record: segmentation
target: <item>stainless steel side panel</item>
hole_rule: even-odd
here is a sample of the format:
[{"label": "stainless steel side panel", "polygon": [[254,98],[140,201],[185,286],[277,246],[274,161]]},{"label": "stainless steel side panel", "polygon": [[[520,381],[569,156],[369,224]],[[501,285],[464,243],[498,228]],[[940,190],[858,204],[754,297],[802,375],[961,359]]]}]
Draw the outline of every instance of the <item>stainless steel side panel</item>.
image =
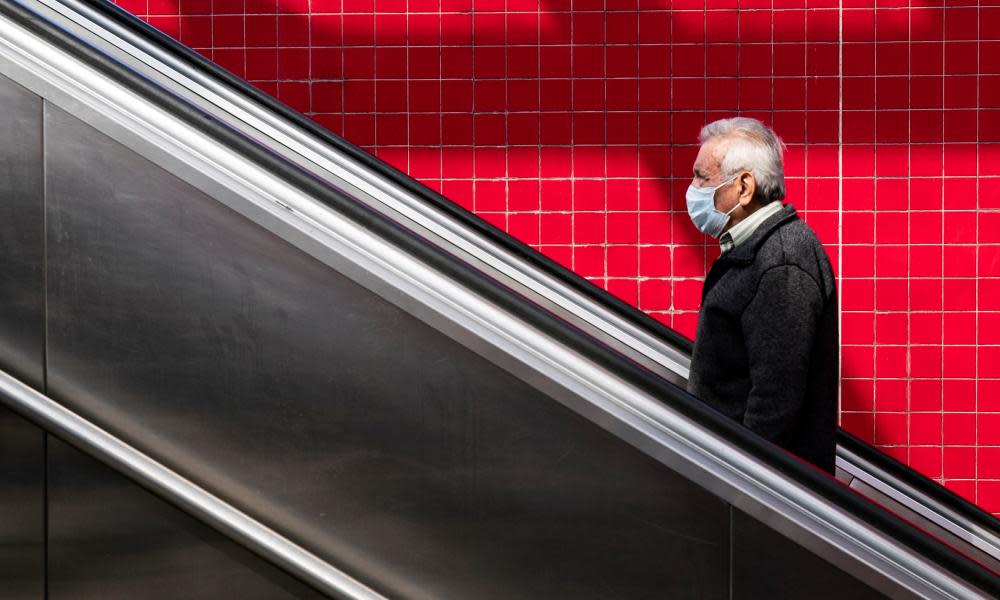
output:
[{"label": "stainless steel side panel", "polygon": [[[10,371],[39,390],[43,384],[44,302],[43,260],[44,246],[43,228],[41,98],[0,76],[0,137],[4,142],[0,149],[0,370]],[[0,408],[0,599],[42,598],[44,594],[44,435],[41,430],[6,409]]]},{"label": "stainless steel side panel", "polygon": [[0,407],[0,600],[40,599],[44,597],[44,440],[42,431],[5,408]]},{"label": "stainless steel side panel", "polygon": [[758,600],[768,598],[797,598],[813,600],[875,600],[887,597],[775,531],[742,511],[733,508],[732,515],[733,555],[732,600]]},{"label": "stainless steel side panel", "polygon": [[116,599],[210,599],[229,598],[269,600],[288,598],[319,598],[318,594],[215,532],[63,442],[50,437],[49,454],[50,545],[49,558],[49,598],[53,600]]},{"label": "stainless steel side panel", "polygon": [[728,508],[722,501],[486,360],[66,114],[50,106],[46,114],[46,166],[48,178],[49,393],[391,597],[411,598],[612,597],[647,598],[676,597],[724,598],[728,590]]},{"label": "stainless steel side panel", "polygon": [[42,99],[5,77],[0,76],[0,147],[0,367],[40,390],[43,380],[44,314],[44,215],[42,145]]}]

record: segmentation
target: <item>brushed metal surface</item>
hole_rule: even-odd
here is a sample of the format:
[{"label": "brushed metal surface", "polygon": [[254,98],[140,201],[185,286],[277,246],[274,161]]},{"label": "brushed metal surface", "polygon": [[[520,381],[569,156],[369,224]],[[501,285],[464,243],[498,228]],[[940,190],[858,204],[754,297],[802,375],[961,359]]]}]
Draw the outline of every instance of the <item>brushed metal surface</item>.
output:
[{"label": "brushed metal surface", "polygon": [[[906,519],[923,530],[995,572],[1000,573],[1000,561],[993,553],[985,551],[978,546],[970,543],[968,538],[964,538],[957,535],[952,531],[941,526],[937,520],[932,520],[925,517],[920,513],[901,503],[894,497],[875,488],[859,478],[855,478],[849,485],[853,489]],[[996,548],[990,546],[991,551]]]},{"label": "brushed metal surface", "polygon": [[725,504],[638,451],[456,343],[59,110],[46,111],[46,166],[48,175],[49,377],[50,394],[391,596],[415,598],[605,597],[724,597],[727,589],[728,531]]},{"label": "brushed metal surface", "polygon": [[320,595],[91,458],[50,436],[48,460],[49,470],[49,599],[208,599],[229,598],[275,600],[286,598],[316,598]]},{"label": "brushed metal surface", "polygon": [[4,140],[0,153],[0,367],[39,390],[43,382],[44,306],[44,216],[42,142],[42,99],[5,77],[0,76],[0,139]]},{"label": "brushed metal surface", "polygon": [[42,431],[4,407],[0,407],[0,600],[19,600],[40,599],[44,597],[44,444]]},{"label": "brushed metal surface", "polygon": [[0,403],[45,430],[49,439],[57,438],[76,447],[140,487],[148,491],[214,531],[313,589],[329,597],[344,600],[385,600],[384,596],[376,593],[292,541],[250,517],[222,499],[209,493],[195,484],[65,407],[0,370]]},{"label": "brushed metal surface", "polygon": [[[0,149],[0,369],[10,371],[39,390],[43,383],[44,306],[43,229],[41,99],[5,77],[0,76],[0,136],[5,142]],[[44,438],[40,429],[4,408],[0,408],[0,599],[42,598],[44,593]]]},{"label": "brushed metal surface", "polygon": [[882,594],[743,512],[733,509],[732,514],[733,540],[733,551],[732,600],[757,600],[765,598],[807,598],[811,600],[872,600],[888,598]]}]

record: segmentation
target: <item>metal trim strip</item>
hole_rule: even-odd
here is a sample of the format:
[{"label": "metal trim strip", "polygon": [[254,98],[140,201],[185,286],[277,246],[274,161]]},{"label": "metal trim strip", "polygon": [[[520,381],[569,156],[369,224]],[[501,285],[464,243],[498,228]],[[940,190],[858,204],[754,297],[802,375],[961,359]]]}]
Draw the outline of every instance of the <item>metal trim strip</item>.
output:
[{"label": "metal trim strip", "polygon": [[[947,531],[994,557],[1000,558],[1000,539],[993,533],[955,513],[943,505],[925,497],[916,490],[876,466],[870,464],[848,450],[839,448],[837,458],[837,466],[858,480],[868,485]],[[923,498],[922,503],[915,498]]]},{"label": "metal trim strip", "polygon": [[159,496],[320,591],[333,597],[349,600],[384,600],[383,596],[276,532],[129,445],[4,372],[0,370],[0,402],[46,430],[118,471]]}]

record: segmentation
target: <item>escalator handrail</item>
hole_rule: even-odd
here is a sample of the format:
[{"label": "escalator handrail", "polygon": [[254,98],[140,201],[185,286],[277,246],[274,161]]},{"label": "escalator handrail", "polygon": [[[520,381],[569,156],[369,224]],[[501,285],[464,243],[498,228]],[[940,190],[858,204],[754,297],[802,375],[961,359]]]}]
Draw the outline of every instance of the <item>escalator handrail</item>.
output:
[{"label": "escalator handrail", "polygon": [[277,567],[326,595],[347,600],[383,600],[383,596],[277,532],[79,415],[3,371],[0,371],[0,403],[50,433],[103,463],[142,487],[222,534]]},{"label": "escalator handrail", "polygon": [[[1000,559],[1000,527],[1000,520],[976,505],[943,486],[936,483],[885,453],[879,451],[841,428],[837,436],[839,458],[857,466],[860,461],[865,471],[879,471],[886,475],[875,479],[885,483],[894,489],[909,488],[928,500],[921,503],[926,510],[944,517],[949,522],[943,522],[932,515],[925,515],[940,526],[958,535],[965,533],[974,534],[977,529],[990,539],[982,541],[988,545],[984,548],[973,539],[965,540]],[[949,524],[959,525],[960,529],[956,531]],[[905,504],[904,500],[893,498]],[[871,486],[872,481],[864,481]]]},{"label": "escalator handrail", "polygon": [[315,200],[395,246],[522,320],[540,334],[550,336],[610,374],[653,397],[669,401],[670,408],[716,435],[729,448],[748,453],[759,464],[790,477],[794,483],[808,489],[816,499],[828,502],[842,519],[858,519],[880,535],[944,570],[981,589],[992,589],[1000,585],[1000,577],[836,482],[826,475],[767,442],[702,404],[678,387],[672,385],[573,327],[537,305],[511,293],[508,289],[369,209],[353,201],[314,176],[290,164],[198,110],[170,95],[137,73],[107,59],[103,53],[79,41],[14,0],[4,1],[2,12],[21,27],[75,57],[151,103],[161,107],[190,127],[196,127],[219,144],[300,190]]}]

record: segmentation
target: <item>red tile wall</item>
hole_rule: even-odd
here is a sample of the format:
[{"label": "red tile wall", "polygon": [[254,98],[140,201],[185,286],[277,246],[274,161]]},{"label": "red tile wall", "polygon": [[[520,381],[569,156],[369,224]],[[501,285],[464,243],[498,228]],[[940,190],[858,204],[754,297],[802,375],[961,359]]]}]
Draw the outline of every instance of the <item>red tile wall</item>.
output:
[{"label": "red tile wall", "polygon": [[770,123],[787,142],[788,199],[822,238],[837,269],[842,297],[842,426],[997,514],[1000,507],[1000,0],[575,0],[119,0],[119,4],[261,88],[690,337],[694,332],[703,276],[719,249],[692,228],[682,202],[702,123],[739,113]]}]

